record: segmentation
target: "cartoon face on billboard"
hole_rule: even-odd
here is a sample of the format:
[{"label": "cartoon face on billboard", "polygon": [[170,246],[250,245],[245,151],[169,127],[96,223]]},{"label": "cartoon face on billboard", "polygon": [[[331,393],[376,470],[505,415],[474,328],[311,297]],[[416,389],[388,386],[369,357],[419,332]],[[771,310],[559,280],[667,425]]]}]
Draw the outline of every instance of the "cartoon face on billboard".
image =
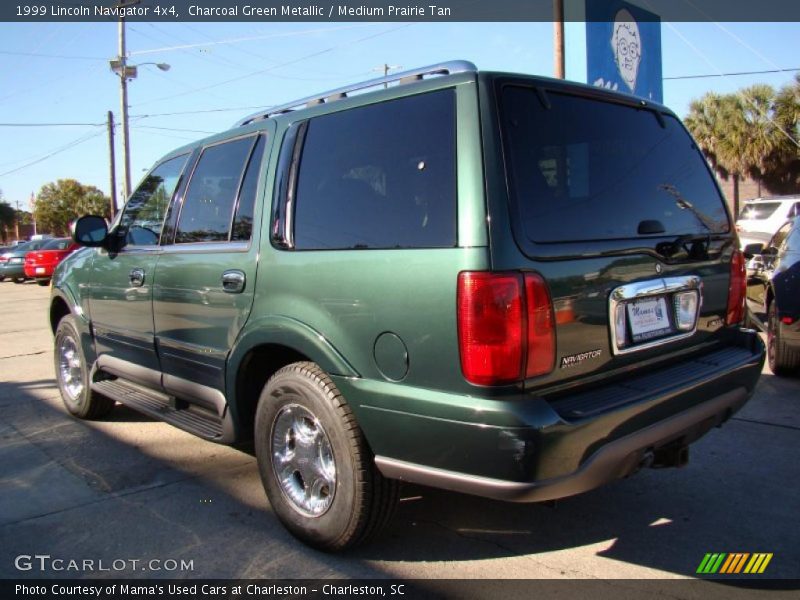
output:
[{"label": "cartoon face on billboard", "polygon": [[638,25],[630,12],[626,8],[617,12],[614,23],[611,44],[618,70],[623,80],[632,93],[635,89],[641,56],[641,39]]}]

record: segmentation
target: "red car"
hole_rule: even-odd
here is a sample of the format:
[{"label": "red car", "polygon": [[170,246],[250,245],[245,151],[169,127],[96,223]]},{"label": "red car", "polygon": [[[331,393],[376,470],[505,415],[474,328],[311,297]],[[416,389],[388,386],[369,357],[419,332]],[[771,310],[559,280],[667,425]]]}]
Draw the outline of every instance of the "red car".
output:
[{"label": "red car", "polygon": [[38,250],[29,252],[25,257],[24,268],[25,277],[34,278],[41,285],[48,285],[56,266],[68,255],[80,247],[69,238],[58,238],[49,241]]}]

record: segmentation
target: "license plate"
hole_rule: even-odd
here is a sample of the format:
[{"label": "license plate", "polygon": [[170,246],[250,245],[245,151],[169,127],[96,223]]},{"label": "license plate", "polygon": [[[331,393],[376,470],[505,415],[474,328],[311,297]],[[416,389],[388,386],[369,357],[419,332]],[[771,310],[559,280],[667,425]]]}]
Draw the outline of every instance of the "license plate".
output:
[{"label": "license plate", "polygon": [[44,267],[38,267],[35,269],[35,273],[38,274],[44,274],[46,270]]},{"label": "license plate", "polygon": [[628,303],[627,308],[632,336],[634,343],[651,339],[671,333],[672,329],[667,309],[665,298],[654,298]]}]

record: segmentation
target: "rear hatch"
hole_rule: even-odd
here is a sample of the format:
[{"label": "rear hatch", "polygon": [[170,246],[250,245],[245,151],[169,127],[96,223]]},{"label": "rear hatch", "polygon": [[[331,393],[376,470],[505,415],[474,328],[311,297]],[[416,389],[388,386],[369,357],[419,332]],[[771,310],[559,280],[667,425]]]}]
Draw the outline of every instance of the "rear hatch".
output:
[{"label": "rear hatch", "polygon": [[498,76],[485,79],[484,97],[493,105],[486,122],[491,122],[499,186],[488,176],[492,270],[539,274],[546,282],[554,309],[552,371],[526,380],[527,387],[569,387],[606,378],[612,371],[621,377],[635,367],[652,366],[707,350],[723,337],[727,321],[738,321],[742,315],[735,310],[729,315],[729,300],[741,306],[741,261],[725,202],[702,155],[679,120],[667,109],[631,97],[555,81]]}]

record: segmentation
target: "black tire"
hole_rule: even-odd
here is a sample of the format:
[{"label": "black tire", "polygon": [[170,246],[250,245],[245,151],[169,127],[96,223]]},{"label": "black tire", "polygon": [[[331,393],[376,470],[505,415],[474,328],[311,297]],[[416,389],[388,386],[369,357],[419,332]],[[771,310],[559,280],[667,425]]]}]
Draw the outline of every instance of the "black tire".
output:
[{"label": "black tire", "polygon": [[[270,378],[261,394],[256,412],[255,433],[255,449],[263,485],[273,510],[287,529],[305,544],[326,551],[341,551],[365,542],[379,533],[392,517],[398,503],[400,485],[398,481],[384,478],[375,466],[372,453],[347,403],[332,381],[319,366],[310,362],[298,362],[282,368]],[[283,458],[298,455],[320,457],[318,466],[328,466],[333,462],[332,478],[330,469],[317,470],[314,480],[307,484],[300,470],[308,470],[313,458],[287,458],[283,465],[283,481],[275,465],[281,458],[279,451],[284,444],[286,448]],[[319,482],[318,503],[312,508],[305,506]],[[309,443],[300,441],[304,438],[320,441],[314,449],[308,450]],[[292,500],[292,488],[300,489],[301,500]],[[322,511],[311,515],[312,510]]]},{"label": "black tire", "polygon": [[22,277],[14,277],[13,280],[15,284],[21,284],[25,282],[26,280],[26,278]]},{"label": "black tire", "polygon": [[39,286],[47,286],[50,284],[50,280],[48,279],[37,279],[36,281]]},{"label": "black tire", "polygon": [[57,383],[65,406],[72,415],[82,419],[98,419],[108,414],[114,406],[114,401],[91,390],[89,378],[90,371],[80,341],[81,340],[75,317],[71,314],[63,317],[57,327],[55,335],[54,354],[54,361]]},{"label": "black tire", "polygon": [[777,317],[776,303],[773,301],[768,308],[767,325],[767,347],[768,363],[771,371],[776,375],[789,375],[793,373],[797,373],[800,366],[800,349],[789,347],[781,338],[780,333],[780,329]]}]

